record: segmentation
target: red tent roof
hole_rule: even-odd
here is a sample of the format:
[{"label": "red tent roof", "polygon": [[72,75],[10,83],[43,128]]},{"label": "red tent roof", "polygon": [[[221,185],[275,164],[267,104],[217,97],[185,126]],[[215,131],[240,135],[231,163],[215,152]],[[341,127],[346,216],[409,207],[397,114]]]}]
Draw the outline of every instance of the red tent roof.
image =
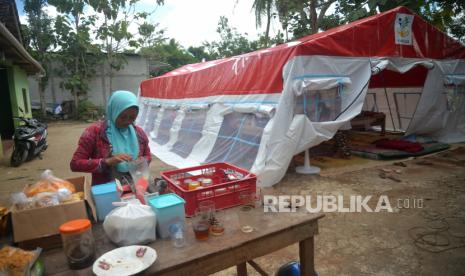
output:
[{"label": "red tent roof", "polygon": [[[300,55],[317,55],[363,57],[393,57],[443,59],[458,59],[465,58],[465,47],[418,16],[405,7],[400,7],[319,33],[304,37],[294,42],[283,44],[267,49],[229,58],[184,66],[159,77],[146,80],[141,83],[141,96],[150,97],[172,99],[193,98],[220,95],[231,95],[279,93],[282,91],[282,69],[290,58]],[[397,13],[410,14],[414,16],[412,27],[412,45],[399,45],[395,43],[395,32],[394,25]]]}]

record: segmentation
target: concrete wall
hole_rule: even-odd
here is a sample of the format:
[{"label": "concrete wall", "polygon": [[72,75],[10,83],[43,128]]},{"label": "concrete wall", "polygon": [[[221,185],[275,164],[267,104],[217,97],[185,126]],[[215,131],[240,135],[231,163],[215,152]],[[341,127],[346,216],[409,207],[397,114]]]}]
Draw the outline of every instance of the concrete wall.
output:
[{"label": "concrete wall", "polygon": [[[31,107],[30,92],[28,81],[28,77],[25,71],[20,68],[14,65],[9,71],[10,96],[13,116],[19,116],[32,117]],[[15,127],[19,125],[19,121],[15,119]],[[24,111],[22,112],[18,109],[20,108]]]},{"label": "concrete wall", "polygon": [[[141,81],[147,79],[149,75],[147,60],[146,58],[136,55],[126,55],[127,62],[124,66],[124,68],[119,71],[115,71],[112,80],[112,90],[128,90],[137,94],[139,87]],[[48,84],[45,92],[48,106],[53,108],[57,104],[67,100],[73,100],[71,93],[64,89],[60,88],[61,78],[51,72]],[[109,77],[105,76],[105,82],[106,92],[103,91],[102,71],[101,67],[97,67],[95,77],[89,82],[90,90],[87,96],[90,101],[99,106],[104,106],[105,100],[109,95]],[[40,100],[38,90],[38,83],[34,76],[29,77],[29,81],[31,100],[34,105],[40,107]],[[52,65],[57,67],[59,63]]]},{"label": "concrete wall", "polygon": [[[6,129],[1,129],[6,132],[1,134],[10,135],[12,135],[14,130],[13,127],[17,127],[21,122],[18,120],[14,120],[11,116],[19,116],[32,117],[31,104],[29,96],[28,78],[26,72],[17,66],[12,65],[10,66],[5,66],[6,70],[6,78],[8,83],[7,87],[8,91],[2,91],[2,97],[9,97],[9,104],[11,107],[11,112],[6,110],[0,110],[0,116],[2,116],[2,119],[6,119],[7,126]],[[4,152],[1,137],[0,140],[0,158],[3,158]],[[23,111],[19,111],[20,107]]]}]

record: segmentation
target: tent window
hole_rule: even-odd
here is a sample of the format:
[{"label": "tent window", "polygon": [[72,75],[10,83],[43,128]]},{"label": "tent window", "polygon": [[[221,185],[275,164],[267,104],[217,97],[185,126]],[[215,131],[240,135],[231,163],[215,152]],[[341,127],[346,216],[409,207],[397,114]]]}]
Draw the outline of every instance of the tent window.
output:
[{"label": "tent window", "polygon": [[302,94],[296,97],[296,102],[294,110],[295,114],[305,114],[311,122],[320,122],[331,121],[335,120],[341,111],[341,98],[343,90],[343,85],[341,84],[333,88],[321,90],[304,90]]},{"label": "tent window", "polygon": [[177,111],[174,109],[165,109],[160,125],[158,129],[157,137],[154,139],[159,145],[163,145],[167,143],[169,141],[170,137],[170,131],[174,121],[177,115]]},{"label": "tent window", "polygon": [[195,144],[199,141],[202,136],[202,132],[206,117],[207,111],[206,109],[199,109],[197,110],[187,111],[181,125],[176,143],[173,146],[171,150],[173,152],[184,158],[186,158],[191,152]]},{"label": "tent window", "polygon": [[446,90],[447,106],[447,110],[451,112],[455,112],[459,110],[465,103],[465,85],[446,84],[445,86]]},{"label": "tent window", "polygon": [[260,113],[244,113],[234,112],[225,116],[213,149],[205,161],[205,163],[218,162],[228,162],[246,169],[250,169],[254,162],[259,148],[263,130],[270,118],[267,116]]},{"label": "tent window", "polygon": [[141,120],[142,123],[144,127],[143,127],[145,132],[148,133],[152,132],[154,128],[158,113],[160,109],[159,107],[153,106],[148,106],[147,116],[146,117],[144,121]]},{"label": "tent window", "polygon": [[139,125],[143,125],[146,119],[149,107],[148,105],[143,103],[139,105],[139,114],[137,118],[137,124]]}]

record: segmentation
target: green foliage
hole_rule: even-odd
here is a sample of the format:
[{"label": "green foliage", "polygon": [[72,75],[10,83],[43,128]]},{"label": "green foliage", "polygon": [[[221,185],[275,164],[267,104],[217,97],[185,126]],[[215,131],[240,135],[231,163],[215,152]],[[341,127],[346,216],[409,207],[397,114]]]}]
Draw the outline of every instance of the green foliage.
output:
[{"label": "green foliage", "polygon": [[152,65],[150,69],[150,74],[153,76],[158,76],[175,69],[186,64],[194,63],[199,61],[195,57],[188,52],[177,42],[173,38],[168,42],[160,43],[156,45],[150,47],[142,48],[139,53],[144,56],[147,57]]},{"label": "green foliage", "polygon": [[98,117],[102,116],[105,112],[103,107],[95,105],[90,101],[86,99],[81,101],[78,110],[78,118],[81,119],[87,119],[92,118],[96,119]]},{"label": "green foliage", "polygon": [[46,113],[45,92],[44,92],[48,82],[48,65],[52,57],[52,53],[49,52],[55,47],[56,43],[55,35],[52,27],[53,25],[53,19],[51,18],[42,10],[46,3],[46,0],[24,0],[24,10],[28,17],[29,24],[22,26],[23,33],[25,38],[25,43],[26,47],[34,58],[41,63],[45,71],[45,75],[38,79],[40,100],[41,104],[41,111],[44,116]]},{"label": "green foliage", "polygon": [[347,0],[345,1],[338,1],[336,7],[336,13],[340,15],[341,20],[341,24],[353,21],[376,13],[377,11],[382,12],[389,10],[398,6],[405,6],[422,17],[437,28],[450,34],[465,43],[465,21],[464,17],[465,7],[465,2],[463,1],[442,0],[438,1],[426,0],[415,1],[399,0]]},{"label": "green foliage", "polygon": [[228,18],[221,16],[217,28],[217,32],[220,36],[220,41],[204,42],[203,45],[207,50],[210,56],[217,58],[222,58],[229,57],[246,53],[254,51],[258,49],[259,45],[257,41],[251,41],[246,37],[247,33],[243,34],[238,33],[237,29],[229,26]]},{"label": "green foliage", "polygon": [[195,60],[199,62],[202,61],[213,60],[217,57],[213,55],[207,50],[206,46],[202,46],[196,47],[190,46],[187,50],[195,59]]},{"label": "green foliage", "polygon": [[84,6],[84,1],[68,0],[49,0],[49,3],[55,6],[62,15],[58,15],[55,21],[55,30],[60,51],[58,52],[59,58],[65,70],[61,70],[57,73],[64,79],[59,85],[66,89],[74,96],[75,110],[79,108],[79,97],[87,95],[89,88],[89,82],[95,73],[95,67],[97,63],[96,55],[98,52],[98,48],[93,42],[91,35],[91,29],[95,24],[96,16],[83,16]]}]

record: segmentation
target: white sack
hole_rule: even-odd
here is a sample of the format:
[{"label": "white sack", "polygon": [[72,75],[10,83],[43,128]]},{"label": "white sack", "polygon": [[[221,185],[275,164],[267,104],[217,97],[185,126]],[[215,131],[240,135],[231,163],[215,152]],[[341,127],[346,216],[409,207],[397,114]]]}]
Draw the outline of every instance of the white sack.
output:
[{"label": "white sack", "polygon": [[154,241],[156,238],[156,217],[150,206],[138,204],[129,203],[126,205],[113,209],[105,218],[103,225],[105,232],[111,241],[121,246],[140,244],[145,244]]}]

